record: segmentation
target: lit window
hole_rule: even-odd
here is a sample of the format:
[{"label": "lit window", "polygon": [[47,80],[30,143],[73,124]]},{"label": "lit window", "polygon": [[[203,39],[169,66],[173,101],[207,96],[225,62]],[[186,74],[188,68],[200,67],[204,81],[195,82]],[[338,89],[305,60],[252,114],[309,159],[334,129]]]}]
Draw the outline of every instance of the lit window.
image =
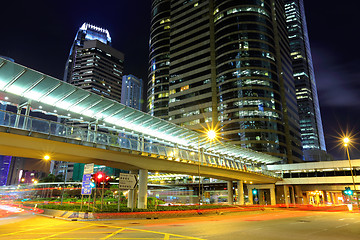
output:
[{"label": "lit window", "polygon": [[182,87],[181,86],[180,91],[184,91],[189,89],[189,85],[187,85]]}]

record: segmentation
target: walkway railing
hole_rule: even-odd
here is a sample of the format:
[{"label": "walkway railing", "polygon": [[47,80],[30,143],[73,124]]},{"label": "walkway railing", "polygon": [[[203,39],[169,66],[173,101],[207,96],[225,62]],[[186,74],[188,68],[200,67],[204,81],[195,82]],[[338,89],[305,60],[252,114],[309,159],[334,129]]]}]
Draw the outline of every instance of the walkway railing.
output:
[{"label": "walkway railing", "polygon": [[84,143],[91,143],[104,145],[153,154],[167,158],[168,160],[181,161],[189,161],[198,162],[202,165],[225,168],[243,171],[255,172],[270,176],[279,178],[279,175],[269,171],[264,170],[260,165],[255,165],[245,160],[233,159],[226,156],[219,156],[206,152],[206,149],[187,149],[180,146],[171,146],[156,142],[156,140],[133,134],[119,132],[119,130],[114,130],[108,133],[104,132],[91,130],[86,128],[63,124],[57,122],[16,113],[0,110],[0,126],[24,130],[62,137],[70,139],[78,140]]}]

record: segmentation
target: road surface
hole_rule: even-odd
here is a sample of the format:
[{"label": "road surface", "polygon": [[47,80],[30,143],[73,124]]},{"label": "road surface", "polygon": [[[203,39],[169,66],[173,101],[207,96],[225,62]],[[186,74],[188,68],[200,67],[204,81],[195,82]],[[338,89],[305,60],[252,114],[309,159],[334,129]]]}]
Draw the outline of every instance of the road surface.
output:
[{"label": "road surface", "polygon": [[253,240],[295,240],[299,239],[334,240],[344,239],[351,240],[360,240],[360,213],[335,212],[296,211],[292,210],[266,210],[262,211],[235,213],[224,215],[204,216],[184,218],[142,220],[140,219],[88,221],[70,221],[46,217],[29,213],[19,214],[4,218],[0,218],[0,239],[97,239],[121,239],[164,240],[181,239],[236,240],[240,239]]}]

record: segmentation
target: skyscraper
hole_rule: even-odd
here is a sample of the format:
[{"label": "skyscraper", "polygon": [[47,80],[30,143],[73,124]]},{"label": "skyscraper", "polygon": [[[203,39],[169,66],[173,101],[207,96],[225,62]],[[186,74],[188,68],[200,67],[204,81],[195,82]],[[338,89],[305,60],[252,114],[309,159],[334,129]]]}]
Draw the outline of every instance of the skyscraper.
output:
[{"label": "skyscraper", "polygon": [[84,23],[78,31],[72,45],[68,59],[65,66],[64,81],[68,82],[82,88],[92,92],[114,100],[120,102],[121,100],[121,89],[123,73],[124,54],[111,47],[111,39],[108,30],[97,27],[88,23]]},{"label": "skyscraper", "polygon": [[143,85],[143,81],[133,75],[129,74],[130,75],[123,75],[122,86],[121,99],[121,103],[127,106],[134,108],[138,110],[142,110],[142,103]]},{"label": "skyscraper", "polygon": [[[65,65],[64,78],[63,80],[78,87],[119,102],[121,101],[121,92],[124,62],[124,54],[121,52],[111,47],[111,38],[108,30],[92,25],[88,23],[84,23],[79,29],[72,44],[68,59]],[[54,162],[52,165],[52,173],[56,175],[59,174],[65,175],[68,180],[73,177],[73,172],[74,170],[78,171],[78,167],[83,168],[83,164],[62,162]],[[83,126],[81,124],[77,126]]]},{"label": "skyscraper", "polygon": [[[298,107],[302,141],[305,157],[312,154],[306,154],[312,150],[321,150],[326,151],[325,141],[322,124],[318,99],[315,78],[309,41],[305,16],[303,0],[284,0],[288,35],[290,45],[293,70],[293,75],[295,80],[296,94]],[[307,159],[310,160],[320,160],[318,159]]]},{"label": "skyscraper", "polygon": [[248,0],[244,1],[222,0],[202,0],[194,1],[166,0],[160,1],[152,0],[152,16],[150,36],[149,78],[148,85],[148,112],[153,115],[199,131],[206,125],[221,126],[221,136],[226,140],[242,146],[283,158],[287,162],[298,162],[302,160],[301,142],[294,83],[284,15],[284,6],[282,0]]}]

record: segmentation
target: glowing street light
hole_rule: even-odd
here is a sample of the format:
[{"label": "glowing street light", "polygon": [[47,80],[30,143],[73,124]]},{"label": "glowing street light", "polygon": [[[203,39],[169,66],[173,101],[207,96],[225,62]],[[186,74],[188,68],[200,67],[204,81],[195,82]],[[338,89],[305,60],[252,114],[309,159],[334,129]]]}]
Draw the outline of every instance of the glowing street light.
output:
[{"label": "glowing street light", "polygon": [[352,168],[350,156],[349,151],[349,146],[351,143],[351,141],[349,137],[344,137],[343,140],[344,146],[346,149],[346,151],[349,163],[351,175],[352,176],[352,180],[354,188],[354,193],[356,194],[358,210],[360,211],[359,196],[356,191],[356,187],[353,173],[353,168]]},{"label": "glowing street light", "polygon": [[[198,187],[198,191],[199,197],[198,195],[199,208],[200,210],[200,205],[202,197],[202,193],[200,196],[201,186],[201,180],[200,182],[201,176],[200,171],[201,159],[200,142],[200,136],[198,136],[198,152],[199,156],[198,167],[198,174],[199,180],[198,178],[199,183]],[[215,130],[211,129],[209,130],[207,130],[206,133],[207,140],[211,142],[211,141],[216,140],[217,136],[217,134]]]},{"label": "glowing street light", "polygon": [[216,134],[217,133],[213,130],[209,130],[207,133],[207,135],[208,139],[212,141],[213,140],[217,137]]}]

